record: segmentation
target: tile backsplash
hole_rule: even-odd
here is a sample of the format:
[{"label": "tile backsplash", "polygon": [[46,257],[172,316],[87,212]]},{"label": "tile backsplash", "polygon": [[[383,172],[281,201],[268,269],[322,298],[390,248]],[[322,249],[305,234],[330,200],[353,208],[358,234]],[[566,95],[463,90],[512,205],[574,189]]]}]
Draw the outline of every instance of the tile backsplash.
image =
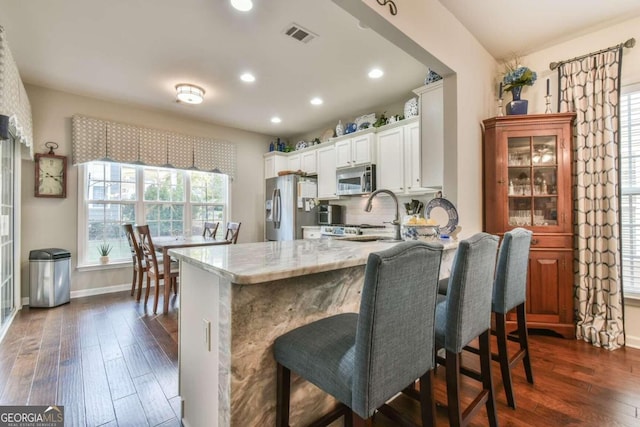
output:
[{"label": "tile backsplash", "polygon": [[[373,206],[371,212],[364,212],[368,197],[366,196],[358,196],[346,197],[339,200],[331,201],[330,204],[339,205],[343,206],[345,211],[345,223],[350,224],[363,224],[382,225],[383,223],[392,221],[395,217],[395,205],[392,198],[385,194],[379,194],[373,201]],[[421,201],[426,205],[435,195],[435,193],[417,196],[402,196],[398,197],[401,221],[406,214],[404,203],[410,202],[414,199]]]}]

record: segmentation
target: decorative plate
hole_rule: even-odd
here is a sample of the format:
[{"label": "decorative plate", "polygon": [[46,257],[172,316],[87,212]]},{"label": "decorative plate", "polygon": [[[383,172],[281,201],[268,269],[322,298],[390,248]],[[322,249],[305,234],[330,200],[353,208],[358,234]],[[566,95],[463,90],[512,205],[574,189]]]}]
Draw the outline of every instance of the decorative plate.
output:
[{"label": "decorative plate", "polygon": [[307,147],[307,143],[304,141],[299,141],[296,145],[295,149],[298,150],[303,149]]},{"label": "decorative plate", "polygon": [[320,139],[322,142],[326,142],[334,136],[334,130],[332,129],[327,129],[322,135]]},{"label": "decorative plate", "polygon": [[427,218],[431,218],[432,210],[437,209],[434,214],[438,212],[441,208],[444,212],[447,216],[447,224],[440,226],[441,233],[447,234],[451,234],[456,228],[458,224],[459,219],[457,210],[451,202],[444,198],[440,197],[439,198],[435,198],[428,202],[425,208],[425,215]]},{"label": "decorative plate", "polygon": [[347,134],[355,132],[358,130],[358,125],[357,127],[356,123],[350,122],[351,123],[347,123],[345,127],[345,134]]},{"label": "decorative plate", "polygon": [[404,109],[404,114],[405,118],[408,118],[416,116],[419,114],[418,107],[418,99],[414,97],[414,98],[409,99],[405,104]]}]

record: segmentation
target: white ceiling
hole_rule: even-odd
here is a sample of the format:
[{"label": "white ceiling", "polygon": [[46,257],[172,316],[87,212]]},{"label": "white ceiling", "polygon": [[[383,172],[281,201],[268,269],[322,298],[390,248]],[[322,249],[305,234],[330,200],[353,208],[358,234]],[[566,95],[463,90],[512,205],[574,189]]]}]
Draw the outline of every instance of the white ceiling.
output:
[{"label": "white ceiling", "polygon": [[[0,23],[4,28],[24,82],[78,94],[158,109],[207,121],[275,136],[288,137],[317,129],[412,97],[411,90],[423,84],[427,68],[370,30],[359,28],[358,21],[329,0],[254,0],[254,9],[248,13],[239,13],[224,0],[60,0],[32,1],[0,0]],[[505,58],[514,52],[525,54],[594,29],[640,14],[640,0],[537,0],[524,6],[522,2],[498,0],[440,0],[478,39],[495,58]],[[206,89],[205,103],[197,106],[176,103],[174,85],[187,81]],[[292,21],[319,35],[306,45],[286,37],[281,33]],[[386,71],[383,78],[371,81],[366,74],[375,65]],[[255,73],[257,80],[252,85],[241,82],[238,76],[246,70]],[[323,97],[325,104],[313,107],[308,101],[315,96]],[[274,114],[282,118],[282,123],[275,125],[269,121]]]},{"label": "white ceiling", "polygon": [[[531,0],[527,1],[501,0],[439,0],[478,40],[493,57],[499,60],[510,59],[515,55],[522,56],[554,45],[593,31],[627,20],[640,15],[640,0]],[[596,50],[607,46],[597,46]]]}]

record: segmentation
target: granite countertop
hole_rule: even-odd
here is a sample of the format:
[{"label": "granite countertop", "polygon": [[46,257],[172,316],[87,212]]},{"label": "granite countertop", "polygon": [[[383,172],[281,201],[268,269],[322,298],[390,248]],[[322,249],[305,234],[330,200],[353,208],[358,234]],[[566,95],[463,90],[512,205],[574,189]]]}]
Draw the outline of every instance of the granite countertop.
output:
[{"label": "granite countertop", "polygon": [[[169,251],[170,255],[195,266],[228,279],[233,283],[248,285],[361,265],[365,264],[370,252],[384,250],[396,244],[382,241],[362,242],[352,242],[335,239],[309,239],[303,240],[251,243],[175,249]],[[441,242],[447,250],[457,248],[457,242]]]}]

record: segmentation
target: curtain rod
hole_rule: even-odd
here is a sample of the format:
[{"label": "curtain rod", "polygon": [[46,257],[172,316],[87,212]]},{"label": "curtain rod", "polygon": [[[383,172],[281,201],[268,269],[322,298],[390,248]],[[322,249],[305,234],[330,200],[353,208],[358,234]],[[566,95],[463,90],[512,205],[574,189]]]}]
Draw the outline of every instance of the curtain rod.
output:
[{"label": "curtain rod", "polygon": [[563,61],[555,62],[551,62],[549,65],[550,70],[554,70],[564,63],[570,62],[576,60],[585,58],[594,55],[623,47],[630,48],[634,47],[636,43],[635,38],[630,38],[623,43],[604,49],[594,52]]}]

